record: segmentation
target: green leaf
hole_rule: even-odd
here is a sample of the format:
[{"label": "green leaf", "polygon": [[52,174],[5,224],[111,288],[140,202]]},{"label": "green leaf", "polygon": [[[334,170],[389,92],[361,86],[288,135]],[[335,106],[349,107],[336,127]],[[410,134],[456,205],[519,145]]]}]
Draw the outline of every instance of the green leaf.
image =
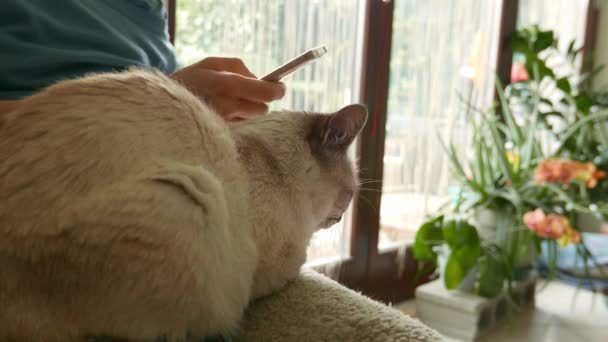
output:
[{"label": "green leaf", "polygon": [[479,246],[480,242],[478,234],[476,229],[471,225],[467,222],[462,220],[450,220],[443,225],[442,230],[444,239],[448,244],[453,251],[457,250],[466,246]]},{"label": "green leaf", "polygon": [[478,183],[473,180],[467,178],[463,168],[458,158],[458,155],[455,148],[453,144],[451,144],[449,150],[446,146],[443,140],[439,134],[437,136],[441,146],[448,155],[450,159],[451,164],[456,174],[461,180],[467,184],[473,189],[480,193],[485,194],[484,189]]},{"label": "green leaf", "polygon": [[[509,129],[512,138],[517,145],[522,139],[523,135],[521,128],[517,124],[514,117],[512,112],[508,101],[505,96],[502,84],[498,77],[496,80],[496,86],[497,92],[499,96],[501,106],[502,114]],[[487,123],[490,128],[496,128],[494,124],[488,121]],[[500,148],[504,148],[504,145],[501,145]]]},{"label": "green leaf", "polygon": [[536,39],[533,44],[533,48],[536,53],[538,53],[554,45],[554,36],[553,31],[538,31]]},{"label": "green leaf", "polygon": [[527,40],[518,32],[516,32],[511,40],[511,47],[513,51],[513,52],[518,53],[525,54],[529,52],[530,51]]},{"label": "green leaf", "polygon": [[472,245],[466,245],[457,250],[452,250],[446,264],[446,268],[444,274],[444,281],[446,288],[451,289],[457,288],[465,277],[473,268],[476,264],[481,254],[481,248],[479,244],[474,244]]},{"label": "green leaf", "polygon": [[577,109],[582,113],[587,114],[589,114],[590,110],[590,109],[593,105],[593,101],[588,95],[584,94],[580,94],[574,97],[574,98]]},{"label": "green leaf", "polygon": [[465,275],[477,264],[478,260],[481,255],[481,245],[478,243],[476,244],[467,245],[454,252],[455,256],[459,261],[465,273]]},{"label": "green leaf", "polygon": [[458,287],[458,286],[464,278],[465,272],[461,264],[454,253],[451,253],[447,261],[446,268],[444,274],[444,283],[447,289],[454,289]]},{"label": "green leaf", "polygon": [[[503,174],[508,179],[513,180],[514,178],[513,170],[508,160],[507,161],[506,151],[504,147],[505,143],[498,130],[496,125],[489,124],[490,131],[493,142],[493,146],[496,154],[496,158],[498,166]],[[519,137],[516,143],[520,143],[523,138]],[[517,131],[521,134],[521,131]]]},{"label": "green leaf", "polygon": [[567,50],[567,54],[569,55],[573,53],[574,51],[574,45],[576,41],[577,40],[572,40],[569,44]]},{"label": "green leaf", "polygon": [[553,78],[555,77],[553,70],[548,67],[544,61],[539,58],[536,55],[526,56],[526,60],[525,67],[530,74],[535,69],[533,68],[538,68],[538,77],[541,81],[545,76]]},{"label": "green leaf", "polygon": [[603,111],[591,114],[579,120],[568,128],[562,135],[558,146],[554,153],[555,156],[558,156],[562,152],[570,138],[575,134],[583,127],[590,124],[592,125],[598,122],[608,120],[608,111]]},{"label": "green leaf", "polygon": [[541,240],[538,236],[534,235],[533,236],[533,241],[536,253],[539,255],[542,254]]},{"label": "green leaf", "polygon": [[540,103],[546,104],[547,105],[551,107],[553,107],[553,104],[551,100],[547,98],[541,97],[540,99]]},{"label": "green leaf", "polygon": [[447,262],[444,277],[445,284],[448,289],[456,288],[469,271],[474,267],[481,253],[481,244],[476,228],[465,221],[461,220],[450,220],[444,224],[442,229],[444,238],[450,247],[451,252]]},{"label": "green leaf", "polygon": [[499,295],[503,288],[506,277],[505,265],[497,256],[490,254],[486,254],[479,259],[479,295],[488,298],[493,298]]},{"label": "green leaf", "polygon": [[482,140],[480,134],[475,134],[474,140],[475,152],[475,159],[472,164],[472,167],[474,178],[482,188],[486,189],[485,188],[488,184],[488,179],[486,176],[486,172],[484,163],[483,152],[484,145]]},{"label": "green leaf", "polygon": [[579,83],[582,84],[589,81],[593,79],[603,71],[606,66],[602,64],[590,72],[584,73],[580,76]]},{"label": "green leaf", "polygon": [[413,248],[413,256],[419,261],[429,261],[436,262],[437,255],[432,249],[433,246],[440,245],[443,241],[442,226],[443,216],[439,216],[424,223],[417,231]]},{"label": "green leaf", "polygon": [[567,77],[562,77],[556,81],[556,86],[561,90],[568,94],[570,94],[572,90],[571,87],[570,83]]},{"label": "green leaf", "polygon": [[564,118],[564,113],[559,111],[550,111],[548,112],[543,112],[539,113],[540,116],[544,118],[551,116],[559,117],[560,118]]}]

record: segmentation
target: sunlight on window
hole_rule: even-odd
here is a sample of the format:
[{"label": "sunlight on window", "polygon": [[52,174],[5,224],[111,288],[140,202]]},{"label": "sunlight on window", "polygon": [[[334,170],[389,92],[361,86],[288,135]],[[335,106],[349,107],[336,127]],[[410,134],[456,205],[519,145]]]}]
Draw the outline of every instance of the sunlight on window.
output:
[{"label": "sunlight on window", "polygon": [[[176,51],[183,65],[187,65],[209,56],[227,56],[240,57],[255,75],[261,76],[308,49],[323,44],[327,45],[328,53],[320,59],[284,79],[288,89],[285,99],[271,105],[273,109],[332,112],[347,104],[357,102],[359,73],[361,14],[363,0],[278,0],[274,1],[260,0],[179,0],[176,16]],[[309,249],[309,260],[317,261],[344,256],[348,253],[350,225],[349,215],[345,215],[346,221],[328,230],[323,230],[314,236]]]},{"label": "sunlight on window", "polygon": [[536,24],[543,30],[551,30],[555,31],[555,35],[559,38],[560,44],[559,48],[563,50],[567,50],[568,44],[575,39],[580,47],[583,43],[586,23],[586,14],[590,0],[528,0],[519,2],[519,9],[517,21],[517,27],[521,28]]},{"label": "sunlight on window", "polygon": [[427,214],[432,213],[449,198],[451,180],[448,159],[437,136],[442,136],[443,141],[463,145],[467,140],[467,128],[462,99],[470,100],[477,107],[487,107],[491,104],[493,93],[498,31],[502,1],[498,0],[463,0],[446,2],[442,0],[417,1],[413,0],[396,0],[395,5],[390,72],[390,80],[384,160],[383,191],[381,206],[381,228],[379,238],[379,248],[386,248],[400,241],[413,239],[417,229]]},{"label": "sunlight on window", "polygon": [[[563,52],[567,50],[569,45],[572,41],[576,41],[574,48],[580,48],[584,42],[586,23],[586,14],[589,4],[589,0],[530,0],[521,2],[520,1],[517,22],[517,28],[526,28],[532,25],[538,25],[541,30],[552,30],[559,43],[558,49]],[[576,64],[572,65],[564,60],[563,54],[553,51],[547,51],[543,57],[547,59],[547,65],[555,71],[558,77],[574,73],[579,70],[582,64],[582,59],[580,54]],[[550,99],[559,99],[559,94],[562,91],[557,90],[552,82],[548,81],[541,84],[543,96]],[[514,63],[518,63],[522,56],[514,55]]]}]

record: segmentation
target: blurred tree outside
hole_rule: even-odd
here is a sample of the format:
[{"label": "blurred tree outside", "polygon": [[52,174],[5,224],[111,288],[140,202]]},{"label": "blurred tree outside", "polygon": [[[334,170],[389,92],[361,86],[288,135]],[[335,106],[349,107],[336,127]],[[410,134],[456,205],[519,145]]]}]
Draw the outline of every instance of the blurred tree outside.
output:
[{"label": "blurred tree outside", "polygon": [[327,46],[328,52],[325,56],[284,79],[289,89],[285,99],[272,105],[273,109],[284,108],[292,110],[321,111],[334,111],[347,104],[355,101],[354,76],[359,70],[355,64],[359,0],[179,0],[176,16],[176,50],[181,63],[188,65],[208,56],[229,56],[242,58],[253,73],[260,77],[292,58],[310,48],[323,44]]}]

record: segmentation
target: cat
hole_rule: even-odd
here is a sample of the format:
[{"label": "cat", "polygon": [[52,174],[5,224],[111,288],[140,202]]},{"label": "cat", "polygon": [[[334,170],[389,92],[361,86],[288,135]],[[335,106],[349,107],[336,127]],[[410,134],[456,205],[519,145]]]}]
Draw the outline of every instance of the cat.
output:
[{"label": "cat", "polygon": [[349,105],[332,114],[289,112],[275,112],[237,123],[228,123],[185,88],[162,74],[138,70],[94,75],[58,83],[25,100],[19,108],[0,119],[0,341],[68,341],[96,335],[120,336],[132,340],[144,340],[164,335],[170,340],[183,340],[187,334],[199,336],[233,333],[249,301],[277,290],[297,276],[306,256],[306,247],[314,231],[338,223],[357,188],[356,170],[346,151],[368,120],[364,105]]}]

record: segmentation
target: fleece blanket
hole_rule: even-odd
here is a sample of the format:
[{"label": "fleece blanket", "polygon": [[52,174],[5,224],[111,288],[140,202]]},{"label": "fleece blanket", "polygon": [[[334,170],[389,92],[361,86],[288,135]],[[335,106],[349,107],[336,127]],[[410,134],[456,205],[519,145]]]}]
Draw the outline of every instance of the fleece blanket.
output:
[{"label": "fleece blanket", "polygon": [[416,320],[405,315],[399,311],[361,295],[314,271],[305,269],[297,279],[281,291],[255,301],[246,312],[241,332],[236,341],[242,342],[263,341],[267,342],[278,341],[358,341],[382,342],[397,341],[438,341],[443,340],[439,334]]},{"label": "fleece blanket", "polygon": [[[439,334],[416,320],[405,315],[397,310],[363,296],[312,270],[304,269],[298,278],[279,291],[252,303],[247,310],[239,333],[231,338],[215,337],[190,337],[187,341],[206,342],[288,342],[292,341],[297,342],[377,342],[410,341],[430,342],[443,340]],[[96,336],[84,340],[88,342],[127,342],[127,339],[105,336]],[[166,342],[167,338],[163,336],[153,340],[153,342]]]}]

